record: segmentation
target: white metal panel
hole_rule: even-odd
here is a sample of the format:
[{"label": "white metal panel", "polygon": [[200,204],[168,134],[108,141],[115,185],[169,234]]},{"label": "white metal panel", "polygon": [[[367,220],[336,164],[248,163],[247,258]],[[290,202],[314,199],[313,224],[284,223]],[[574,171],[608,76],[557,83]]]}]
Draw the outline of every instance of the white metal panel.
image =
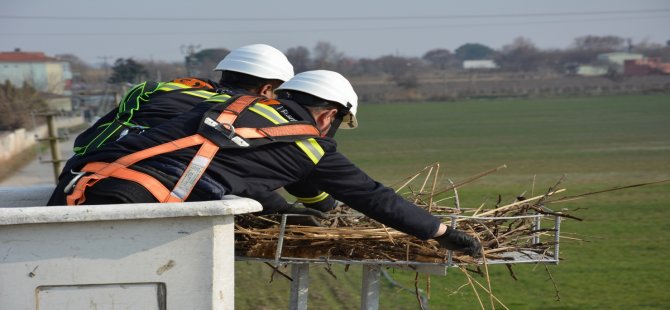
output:
[{"label": "white metal panel", "polygon": [[233,303],[234,283],[233,216],[208,218],[172,218],[149,220],[11,225],[0,226],[0,304],[11,309],[27,309],[26,304],[35,305],[35,288],[47,285],[98,285],[114,283],[142,283],[153,282],[164,283],[167,291],[167,304],[176,309],[229,309]]},{"label": "white metal panel", "polygon": [[[129,204],[119,205],[0,208],[0,309],[35,309],[40,297],[43,303],[70,300],[80,292],[83,299],[93,296],[103,304],[118,299],[99,299],[110,291],[113,296],[123,293],[113,285],[138,286],[143,293],[145,283],[160,283],[164,285],[166,305],[172,309],[234,309],[234,238],[233,215],[262,210],[261,205],[254,200],[230,196],[220,201],[179,203],[175,204]],[[50,190],[32,189],[36,195],[30,196],[30,189],[8,195],[0,192],[0,202],[10,195],[15,202],[35,201],[43,198]],[[80,286],[94,289],[71,289]],[[45,286],[54,290],[44,291]]]},{"label": "white metal panel", "polygon": [[61,206],[14,208],[0,208],[0,225],[75,222],[121,220],[146,219],[158,218],[187,217],[195,216],[199,217],[241,214],[263,210],[259,203],[251,199],[232,196],[226,196],[223,200],[190,202],[186,203],[156,203],[134,204],[103,205]]}]

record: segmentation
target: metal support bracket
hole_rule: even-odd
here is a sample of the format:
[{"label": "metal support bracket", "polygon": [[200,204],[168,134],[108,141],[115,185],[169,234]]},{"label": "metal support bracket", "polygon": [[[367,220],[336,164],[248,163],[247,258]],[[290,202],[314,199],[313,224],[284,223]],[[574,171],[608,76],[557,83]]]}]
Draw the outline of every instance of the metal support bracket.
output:
[{"label": "metal support bracket", "polygon": [[361,309],[366,310],[375,310],[379,309],[380,285],[381,265],[363,265],[362,285],[361,294]]},{"label": "metal support bracket", "polygon": [[291,275],[293,279],[291,283],[291,293],[290,300],[289,309],[294,310],[307,310],[309,282],[309,264],[291,264]]}]

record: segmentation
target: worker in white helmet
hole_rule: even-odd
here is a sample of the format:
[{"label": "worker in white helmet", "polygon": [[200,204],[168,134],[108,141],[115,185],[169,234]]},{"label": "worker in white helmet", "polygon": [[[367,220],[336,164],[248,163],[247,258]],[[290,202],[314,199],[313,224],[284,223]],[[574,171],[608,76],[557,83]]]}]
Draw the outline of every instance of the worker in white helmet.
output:
[{"label": "worker in white helmet", "polygon": [[149,81],[138,84],[129,90],[116,108],[100,119],[90,128],[76,138],[74,145],[74,154],[81,155],[96,149],[109,142],[113,142],[128,132],[137,131],[156,126],[164,121],[189,110],[196,104],[214,95],[221,94],[228,96],[241,93],[258,95],[270,98],[274,97],[273,91],[282,83],[294,76],[293,66],[282,52],[271,46],[263,44],[252,44],[235,49],[222,59],[213,71],[221,71],[221,79],[217,82],[195,78],[180,78],[167,82],[155,82]]},{"label": "worker in white helmet", "polygon": [[[235,96],[229,99],[213,96],[190,111],[142,134],[133,134],[88,155],[73,166],[85,176],[75,182],[72,190],[64,190],[70,180],[61,180],[55,192],[55,203],[67,205],[215,200],[230,194],[254,199],[276,189],[300,181],[307,181],[315,187],[326,191],[351,207],[384,224],[422,239],[434,238],[444,247],[478,257],[481,251],[480,243],[466,233],[447,227],[436,217],[399,196],[391,189],[375,181],[338,152],[333,135],[338,128],[356,128],[358,99],[350,83],[341,75],[332,71],[316,70],[298,74],[277,89],[278,100],[264,99],[257,96]],[[294,207],[281,210],[264,210],[264,213],[301,213]]]},{"label": "worker in white helmet", "polygon": [[[158,125],[193,108],[197,104],[215,95],[222,99],[238,94],[258,95],[268,98],[275,98],[274,90],[281,84],[294,76],[293,66],[282,52],[271,46],[264,44],[253,44],[236,48],[223,58],[213,70],[222,73],[218,82],[194,78],[181,78],[166,82],[156,82],[148,81],[139,84],[129,90],[116,108],[101,118],[92,126],[77,137],[74,144],[75,159],[121,138],[131,132],[139,132]],[[325,211],[335,206],[337,202],[329,195],[306,185],[296,185],[295,188],[301,188],[299,202],[306,206]],[[265,205],[273,205],[277,208],[287,205],[286,200],[276,193],[268,193],[266,197],[257,199]],[[72,173],[72,159],[66,163],[61,176],[69,177]]]}]

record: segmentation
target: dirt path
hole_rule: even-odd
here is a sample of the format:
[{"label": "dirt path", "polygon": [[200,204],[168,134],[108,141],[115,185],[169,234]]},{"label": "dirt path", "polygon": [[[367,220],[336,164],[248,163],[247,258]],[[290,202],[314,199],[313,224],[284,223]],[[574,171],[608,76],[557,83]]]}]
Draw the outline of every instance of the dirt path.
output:
[{"label": "dirt path", "polygon": [[[42,184],[54,184],[54,177],[51,163],[41,163],[33,151],[25,151],[26,156],[36,156],[25,165],[25,160],[19,159],[11,161],[6,165],[17,165],[22,166],[17,170],[13,171],[10,176],[0,181],[0,187],[12,187],[33,185]],[[75,134],[71,134],[69,140],[60,143],[61,158],[66,159],[71,157],[73,153],[72,150]],[[42,160],[50,160],[51,156],[48,149],[46,149],[40,153]]]}]

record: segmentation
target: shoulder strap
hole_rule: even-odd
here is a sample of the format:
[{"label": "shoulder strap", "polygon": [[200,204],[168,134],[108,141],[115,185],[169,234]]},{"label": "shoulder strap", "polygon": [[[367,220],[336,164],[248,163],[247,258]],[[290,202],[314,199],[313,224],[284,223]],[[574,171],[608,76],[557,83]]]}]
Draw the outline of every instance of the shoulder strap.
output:
[{"label": "shoulder strap", "polygon": [[[309,122],[288,122],[273,109],[266,106],[280,103],[279,102],[263,98],[245,95],[240,95],[231,98],[225,102],[217,104],[203,115],[198,133],[214,143],[221,148],[242,148],[255,147],[271,143],[282,142],[295,142],[301,140],[320,136],[319,130]],[[248,111],[252,111],[270,120],[273,124],[256,128],[250,127],[237,127],[235,123],[224,123],[215,121],[218,115],[225,111],[234,111],[238,116]],[[266,109],[274,111],[274,115]]]}]

